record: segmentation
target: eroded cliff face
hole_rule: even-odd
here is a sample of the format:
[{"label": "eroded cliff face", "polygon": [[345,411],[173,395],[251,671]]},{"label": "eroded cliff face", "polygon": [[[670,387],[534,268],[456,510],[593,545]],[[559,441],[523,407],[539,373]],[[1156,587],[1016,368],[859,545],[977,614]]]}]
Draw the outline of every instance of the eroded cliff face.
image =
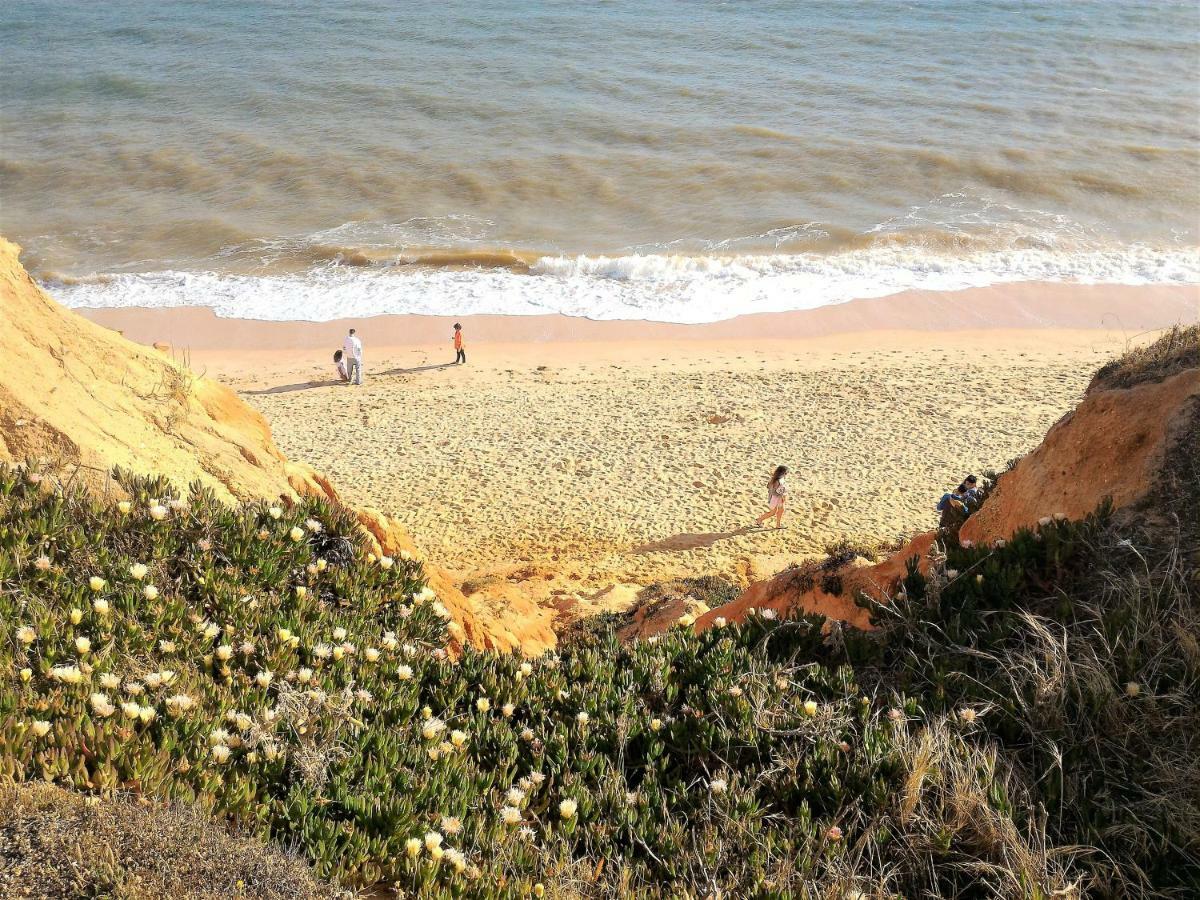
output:
[{"label": "eroded cliff face", "polygon": [[[1157,379],[1152,377],[1128,387],[1107,387],[1099,380],[1076,408],[1052,427],[1040,445],[1000,478],[985,504],[961,526],[960,539],[982,544],[1008,538],[1021,528],[1032,528],[1046,517],[1084,518],[1108,498],[1119,516],[1164,517],[1154,507],[1169,506],[1181,466],[1200,472],[1200,368],[1192,366]],[[868,614],[852,601],[861,592],[883,602],[893,596],[905,573],[908,560],[915,557],[922,572],[928,571],[929,555],[938,537],[936,531],[920,534],[878,564],[851,563],[835,571],[842,588],[836,595],[792,569],[751,585],[738,598],[703,615],[695,625],[702,630],[718,617],[739,622],[751,608],[773,609],[782,615],[800,611],[822,615],[869,629]],[[1179,502],[1191,502],[1187,497],[1175,496]]]},{"label": "eroded cliff face", "polygon": [[[168,352],[136,344],[63,308],[44,293],[20,264],[18,247],[0,237],[0,463],[34,463],[64,479],[74,479],[98,490],[112,490],[109,473],[115,465],[140,473],[164,475],[181,488],[198,481],[228,503],[264,499],[294,502],[304,494],[339,500],[335,485],[308,465],[287,460],[274,443],[267,421],[225,386],[196,375]],[[461,628],[461,639],[479,647],[535,653],[554,645],[550,611],[539,608],[481,612],[442,569],[425,560],[430,582]],[[357,510],[359,521],[379,554],[423,556],[402,525],[378,510]]]}]

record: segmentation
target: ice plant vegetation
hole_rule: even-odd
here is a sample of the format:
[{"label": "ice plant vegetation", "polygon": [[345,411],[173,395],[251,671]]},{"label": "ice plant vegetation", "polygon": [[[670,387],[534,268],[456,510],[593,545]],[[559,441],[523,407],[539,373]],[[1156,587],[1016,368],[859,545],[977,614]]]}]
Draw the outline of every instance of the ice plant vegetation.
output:
[{"label": "ice plant vegetation", "polygon": [[[1038,533],[1020,532],[1003,547],[963,547],[947,537],[944,558],[928,575],[909,571],[901,603],[869,606],[880,630],[829,634],[820,618],[757,615],[696,634],[692,626],[672,628],[655,640],[621,644],[607,627],[534,660],[452,646],[444,613],[415,559],[372,560],[353,516],[326,502],[228,509],[202,489],[167,507],[170,485],[117,473],[132,505],[124,516],[100,500],[34,488],[16,471],[0,468],[0,617],[9,624],[0,645],[0,778],[52,782],[99,795],[124,792],[191,805],[303,854],[318,875],[354,888],[383,884],[420,897],[639,896],[853,896],[855,891],[921,896],[969,895],[985,870],[991,896],[1049,895],[1076,883],[1127,888],[1111,858],[1153,885],[1182,879],[1198,836],[1185,790],[1162,803],[1163,760],[1195,765],[1195,663],[1143,645],[1147,635],[1186,627],[1182,606],[1140,619],[1120,597],[1092,608],[1093,547],[1105,525],[1053,520]],[[1067,632],[1113,647],[1108,663],[1065,689],[1042,671]],[[1121,774],[1122,794],[1099,790],[1082,774],[1090,768]],[[1060,616],[1041,644],[1024,623],[1033,616]],[[1169,753],[1129,752],[1154,734],[1170,735]],[[1047,854],[1053,846],[1103,846],[1105,853]],[[1109,731],[1085,731],[1100,709]],[[946,568],[972,574],[951,581]]]}]

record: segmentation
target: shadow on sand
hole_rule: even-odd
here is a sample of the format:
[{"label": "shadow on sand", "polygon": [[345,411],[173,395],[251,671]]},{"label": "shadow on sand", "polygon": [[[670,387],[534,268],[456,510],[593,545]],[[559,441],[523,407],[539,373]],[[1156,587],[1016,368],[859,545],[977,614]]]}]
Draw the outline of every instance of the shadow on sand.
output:
[{"label": "shadow on sand", "polygon": [[658,552],[677,552],[709,548],[720,541],[730,539],[760,530],[752,526],[744,526],[735,530],[724,532],[702,533],[683,533],[634,547],[632,552],[639,555]]},{"label": "shadow on sand", "polygon": [[[238,393],[242,395],[264,395],[279,394],[326,387],[349,384],[339,379],[307,381],[254,390],[243,390]],[[400,367],[378,372],[371,373],[366,377],[379,377],[411,374],[454,367],[456,363],[450,362],[439,364],[431,364],[412,367]]]}]

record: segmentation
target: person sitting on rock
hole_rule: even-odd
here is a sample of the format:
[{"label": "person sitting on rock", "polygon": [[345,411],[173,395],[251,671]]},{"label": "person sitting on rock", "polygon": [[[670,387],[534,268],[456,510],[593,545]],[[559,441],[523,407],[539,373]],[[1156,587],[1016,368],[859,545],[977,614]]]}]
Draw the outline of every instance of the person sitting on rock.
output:
[{"label": "person sitting on rock", "polygon": [[943,494],[936,507],[941,516],[940,527],[946,527],[967,517],[969,513],[967,494],[967,486],[964,482],[952,491]]}]

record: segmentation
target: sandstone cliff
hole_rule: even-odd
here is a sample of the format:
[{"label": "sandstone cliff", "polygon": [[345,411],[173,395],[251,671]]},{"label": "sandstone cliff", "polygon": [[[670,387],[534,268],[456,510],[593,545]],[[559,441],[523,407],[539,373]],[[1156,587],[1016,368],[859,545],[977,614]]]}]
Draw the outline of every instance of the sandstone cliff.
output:
[{"label": "sandstone cliff", "polygon": [[[1151,347],[1101,369],[1079,406],[1052,427],[1040,445],[1000,477],[985,504],[961,526],[960,539],[982,544],[1008,538],[1019,529],[1034,527],[1045,517],[1083,518],[1108,499],[1120,517],[1142,516],[1151,506],[1176,510],[1168,527],[1179,527],[1180,517],[1193,508],[1197,498],[1181,497],[1173,486],[1187,481],[1183,471],[1200,471],[1200,327],[1173,331]],[[864,628],[869,627],[868,614],[853,602],[861,592],[883,601],[892,596],[906,570],[907,561],[915,556],[924,572],[939,534],[932,531],[920,534],[878,564],[851,563],[829,572],[831,579],[814,578],[810,569],[791,569],[752,585],[731,603],[715,608],[697,620],[697,628],[707,628],[716,617],[739,622],[751,608],[774,609],[782,615],[800,610],[827,616]]]},{"label": "sandstone cliff", "polygon": [[[0,445],[0,463],[33,462],[65,480],[75,479],[102,491],[112,487],[108,474],[114,466],[166,476],[182,488],[197,480],[228,502],[269,498],[292,502],[304,494],[339,499],[334,484],[307,465],[287,460],[274,443],[268,423],[227,387],[197,376],[168,352],[136,344],[63,308],[44,293],[19,263],[19,247],[0,237]],[[429,579],[472,645],[494,649],[536,652],[554,644],[550,612],[536,608],[480,614],[441,568],[426,562]],[[359,521],[380,553],[422,556],[400,523],[375,510],[358,510]]]}]

